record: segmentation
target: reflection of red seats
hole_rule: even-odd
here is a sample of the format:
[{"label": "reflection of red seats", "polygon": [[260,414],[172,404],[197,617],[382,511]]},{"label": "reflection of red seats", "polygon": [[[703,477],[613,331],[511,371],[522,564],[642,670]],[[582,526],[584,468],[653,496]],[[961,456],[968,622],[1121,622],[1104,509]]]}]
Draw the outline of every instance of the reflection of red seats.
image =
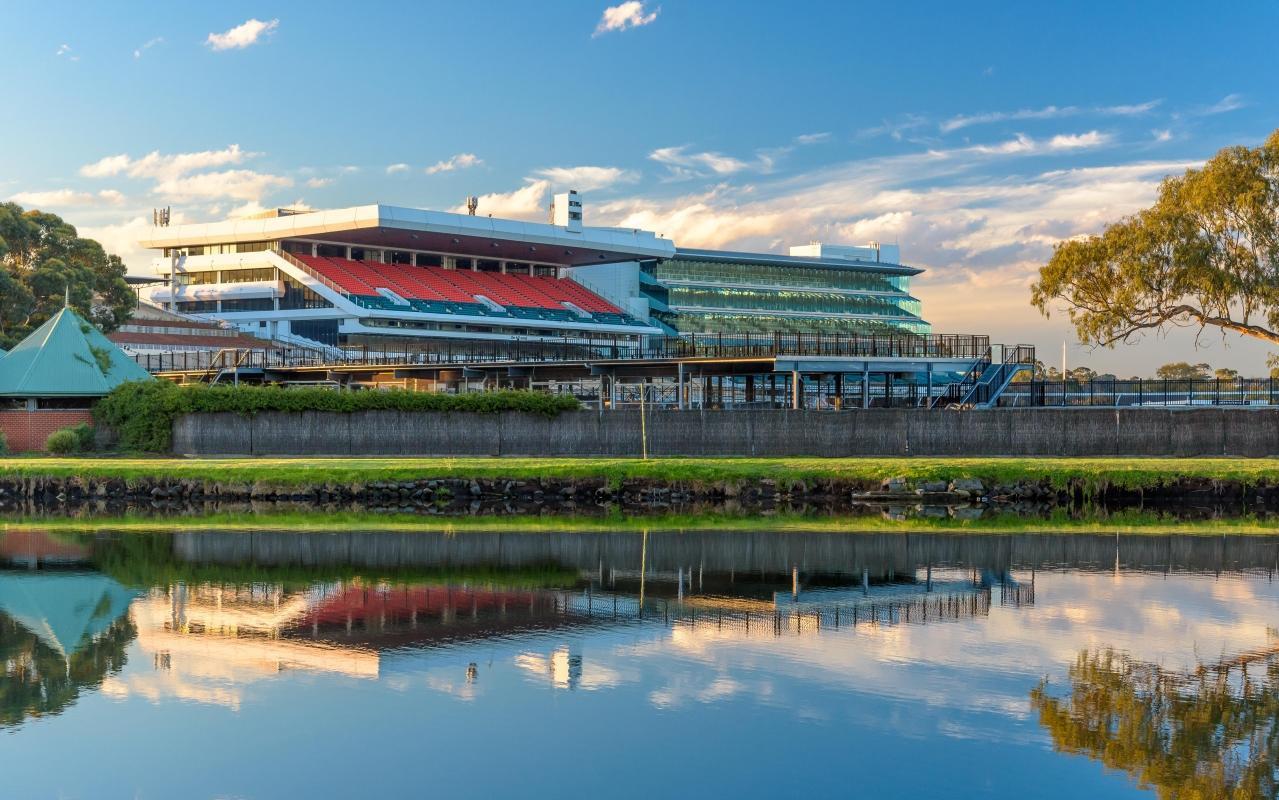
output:
[{"label": "reflection of red seats", "polygon": [[355,621],[386,618],[391,619],[407,617],[416,612],[437,614],[446,609],[456,612],[486,611],[504,608],[508,604],[513,607],[527,607],[539,600],[546,601],[547,597],[538,593],[515,589],[481,589],[441,586],[409,586],[392,588],[386,591],[363,587],[350,587],[322,599],[319,604],[309,609],[299,624],[340,624],[349,619]]},{"label": "reflection of red seats", "polygon": [[476,296],[481,295],[502,306],[548,309],[563,311],[567,302],[591,313],[622,313],[618,308],[572,280],[537,276],[494,273],[360,261],[338,258],[294,254],[297,259],[332,282],[344,291],[355,295],[376,296],[378,288],[386,288],[410,300],[424,300],[463,303],[477,303]]}]

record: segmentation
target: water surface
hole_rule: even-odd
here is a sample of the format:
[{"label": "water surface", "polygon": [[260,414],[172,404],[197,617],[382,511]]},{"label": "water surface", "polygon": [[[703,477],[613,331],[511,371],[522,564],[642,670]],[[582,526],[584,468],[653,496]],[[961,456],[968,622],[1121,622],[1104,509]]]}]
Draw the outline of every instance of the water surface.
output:
[{"label": "water surface", "polygon": [[298,532],[74,533],[10,527],[0,535],[0,769],[5,797],[238,798],[441,796],[793,796],[797,795],[1102,797],[1274,795],[1279,748],[1279,596],[1274,583],[1279,538],[1266,536],[1170,536],[784,533],[748,532],[500,533]]}]

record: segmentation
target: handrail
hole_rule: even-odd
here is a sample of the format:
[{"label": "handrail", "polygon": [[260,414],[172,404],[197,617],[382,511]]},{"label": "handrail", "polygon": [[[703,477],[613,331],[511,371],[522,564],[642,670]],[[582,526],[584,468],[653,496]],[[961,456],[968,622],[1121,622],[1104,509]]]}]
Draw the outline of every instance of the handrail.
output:
[{"label": "handrail", "polygon": [[333,281],[281,248],[268,251],[280,256],[287,263],[301,270],[344,298],[351,299],[350,293],[340,287]]}]

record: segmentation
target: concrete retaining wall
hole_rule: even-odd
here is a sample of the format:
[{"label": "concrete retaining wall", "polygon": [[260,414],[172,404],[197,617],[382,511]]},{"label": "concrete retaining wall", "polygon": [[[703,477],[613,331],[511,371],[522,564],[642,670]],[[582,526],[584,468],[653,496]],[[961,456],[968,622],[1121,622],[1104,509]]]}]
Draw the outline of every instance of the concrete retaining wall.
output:
[{"label": "concrete retaining wall", "polygon": [[[660,411],[648,413],[649,454],[656,456],[887,456],[925,455],[1160,456],[1279,456],[1279,409],[1183,409],[1043,408],[957,412],[883,409],[852,411]],[[348,414],[265,412],[248,418],[233,414],[191,414],[177,420],[174,430],[174,452],[187,454],[525,456],[638,456],[642,445],[639,411],[573,412],[552,419],[524,414],[455,414],[373,411]]]}]

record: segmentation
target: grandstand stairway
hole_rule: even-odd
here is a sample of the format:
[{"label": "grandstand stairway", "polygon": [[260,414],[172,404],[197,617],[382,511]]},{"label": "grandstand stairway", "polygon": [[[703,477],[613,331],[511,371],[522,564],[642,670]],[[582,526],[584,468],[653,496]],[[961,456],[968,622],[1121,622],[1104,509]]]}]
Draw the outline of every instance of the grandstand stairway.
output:
[{"label": "grandstand stairway", "polygon": [[959,381],[948,386],[945,391],[931,402],[930,407],[990,408],[996,405],[1001,394],[1019,373],[1034,370],[1034,349],[1026,346],[1002,348],[1001,359],[997,362],[993,357],[993,352],[990,348]]}]

